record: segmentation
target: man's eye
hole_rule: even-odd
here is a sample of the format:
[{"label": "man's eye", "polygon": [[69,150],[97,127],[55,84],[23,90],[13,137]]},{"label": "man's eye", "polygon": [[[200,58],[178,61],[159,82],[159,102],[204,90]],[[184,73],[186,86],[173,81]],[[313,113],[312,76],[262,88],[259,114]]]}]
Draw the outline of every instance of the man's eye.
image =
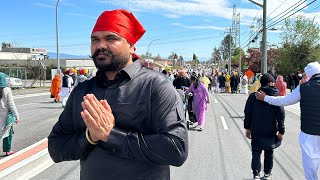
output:
[{"label": "man's eye", "polygon": [[96,42],[98,40],[96,39],[91,39],[91,42]]}]

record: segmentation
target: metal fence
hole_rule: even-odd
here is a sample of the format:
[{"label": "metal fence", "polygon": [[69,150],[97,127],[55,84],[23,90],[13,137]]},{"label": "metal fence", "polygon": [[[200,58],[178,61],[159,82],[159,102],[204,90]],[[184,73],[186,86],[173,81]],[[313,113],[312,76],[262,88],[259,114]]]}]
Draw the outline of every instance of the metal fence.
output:
[{"label": "metal fence", "polygon": [[24,67],[0,67],[0,72],[2,72],[6,74],[11,77],[18,78],[20,78],[22,80],[26,80],[27,78],[27,69]]}]

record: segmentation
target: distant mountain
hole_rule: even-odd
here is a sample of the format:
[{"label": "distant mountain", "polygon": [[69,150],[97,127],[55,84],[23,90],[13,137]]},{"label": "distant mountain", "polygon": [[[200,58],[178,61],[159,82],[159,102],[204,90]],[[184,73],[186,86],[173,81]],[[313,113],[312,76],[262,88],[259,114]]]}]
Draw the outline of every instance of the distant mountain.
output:
[{"label": "distant mountain", "polygon": [[[76,58],[74,59],[82,58],[89,59],[89,56],[79,55],[74,55],[62,53],[59,53],[59,58],[64,59],[69,59]],[[57,53],[49,52],[48,51],[48,55],[51,60],[51,58],[55,59],[57,57]]]}]

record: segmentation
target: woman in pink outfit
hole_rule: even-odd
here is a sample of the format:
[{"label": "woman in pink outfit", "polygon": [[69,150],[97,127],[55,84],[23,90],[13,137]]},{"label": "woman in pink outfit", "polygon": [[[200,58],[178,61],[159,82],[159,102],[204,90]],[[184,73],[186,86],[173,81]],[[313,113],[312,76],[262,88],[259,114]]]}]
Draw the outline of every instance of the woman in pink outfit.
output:
[{"label": "woman in pink outfit", "polygon": [[205,112],[207,109],[207,103],[209,103],[209,96],[208,91],[204,84],[197,79],[196,77],[192,76],[190,79],[192,84],[189,89],[186,90],[185,93],[186,94],[193,92],[194,95],[193,100],[192,106],[193,108],[193,112],[195,115],[198,122],[199,129],[197,130],[202,131],[203,129],[205,118]]},{"label": "woman in pink outfit", "polygon": [[276,80],[274,87],[275,87],[277,88],[279,92],[279,96],[286,96],[286,82],[284,82],[283,77],[284,76],[279,75]]}]

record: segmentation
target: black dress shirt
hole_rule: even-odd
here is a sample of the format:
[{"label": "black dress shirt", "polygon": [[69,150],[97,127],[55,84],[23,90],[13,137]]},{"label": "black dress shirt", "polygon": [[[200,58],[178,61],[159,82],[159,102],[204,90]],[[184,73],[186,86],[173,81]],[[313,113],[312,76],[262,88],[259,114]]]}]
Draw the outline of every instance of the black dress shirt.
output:
[{"label": "black dress shirt", "polygon": [[[188,134],[181,100],[170,81],[165,78],[161,73],[147,69],[141,66],[141,63],[137,60],[119,72],[113,81],[108,81],[103,72],[98,71],[96,77],[79,84],[73,91],[68,99],[67,104],[58,121],[53,128],[51,133],[48,138],[48,147],[50,155],[55,162],[57,162],[80,159],[81,169],[80,175],[81,179],[95,179],[93,180],[106,179],[110,180],[117,179],[128,179],[132,180],[149,179],[155,180],[170,179],[170,172],[169,165],[178,166],[182,165],[186,160],[188,153]],[[80,115],[82,109],[81,104],[83,96],[88,93],[93,93],[99,100],[106,99],[110,105],[115,119],[115,125],[110,134],[107,142],[99,141],[97,145],[92,145],[85,139],[85,131],[86,127]]]}]

